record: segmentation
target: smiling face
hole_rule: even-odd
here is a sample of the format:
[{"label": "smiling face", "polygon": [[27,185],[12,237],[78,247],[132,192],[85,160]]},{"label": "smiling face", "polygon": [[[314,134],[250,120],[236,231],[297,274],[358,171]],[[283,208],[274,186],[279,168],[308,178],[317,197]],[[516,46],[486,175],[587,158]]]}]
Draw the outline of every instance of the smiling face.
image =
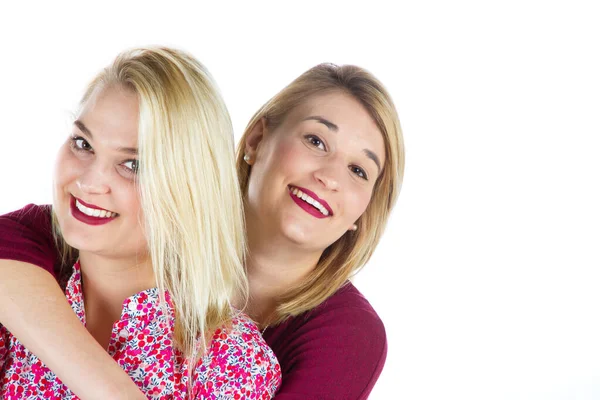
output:
[{"label": "smiling face", "polygon": [[343,92],[335,91],[313,97],[291,111],[279,126],[270,132],[264,121],[256,125],[246,139],[246,151],[252,165],[247,196],[248,227],[264,235],[280,235],[307,250],[322,251],[346,233],[366,210],[372,195],[374,185],[385,162],[385,152],[383,136],[367,110],[352,96]]},{"label": "smiling face", "polygon": [[138,257],[146,252],[146,242],[140,222],[142,218],[139,194],[136,185],[138,126],[139,107],[136,93],[119,87],[109,87],[96,90],[86,102],[81,113],[74,124],[72,134],[60,150],[56,162],[54,184],[54,210],[64,239],[71,246],[83,252],[89,252],[109,257]]}]

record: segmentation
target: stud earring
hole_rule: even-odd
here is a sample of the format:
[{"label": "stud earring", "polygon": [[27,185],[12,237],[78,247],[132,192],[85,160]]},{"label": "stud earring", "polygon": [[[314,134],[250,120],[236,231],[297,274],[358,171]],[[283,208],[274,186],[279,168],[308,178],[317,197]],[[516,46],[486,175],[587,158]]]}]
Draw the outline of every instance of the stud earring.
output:
[{"label": "stud earring", "polygon": [[249,164],[250,159],[250,155],[249,154],[245,154],[243,158],[245,162]]},{"label": "stud earring", "polygon": [[352,231],[357,231],[358,227],[356,224],[352,224],[354,225],[349,229]]}]

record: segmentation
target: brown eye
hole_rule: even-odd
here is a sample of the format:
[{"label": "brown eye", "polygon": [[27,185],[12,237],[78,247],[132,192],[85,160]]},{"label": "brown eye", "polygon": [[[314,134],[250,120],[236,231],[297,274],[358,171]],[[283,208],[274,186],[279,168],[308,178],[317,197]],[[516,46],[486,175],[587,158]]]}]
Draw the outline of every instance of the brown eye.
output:
[{"label": "brown eye", "polygon": [[315,135],[305,135],[304,138],[307,143],[312,146],[324,151],[326,150],[324,142],[317,136]]},{"label": "brown eye", "polygon": [[71,139],[71,143],[74,148],[79,151],[91,151],[92,149],[91,145],[83,138],[78,136],[76,137],[72,137]]},{"label": "brown eye", "polygon": [[352,166],[349,166],[350,171],[361,178],[365,180],[368,180],[368,177],[365,171],[361,168],[357,166]]}]

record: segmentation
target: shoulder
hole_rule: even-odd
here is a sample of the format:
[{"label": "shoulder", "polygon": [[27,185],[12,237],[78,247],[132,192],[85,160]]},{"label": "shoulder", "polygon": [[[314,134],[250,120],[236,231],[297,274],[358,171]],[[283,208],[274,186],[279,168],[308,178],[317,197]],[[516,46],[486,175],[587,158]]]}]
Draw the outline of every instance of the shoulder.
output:
[{"label": "shoulder", "polygon": [[249,399],[269,398],[274,395],[281,382],[281,373],[278,361],[274,353],[264,340],[255,323],[245,314],[240,313],[235,315],[230,324],[215,331],[210,344],[209,352],[210,366],[205,365],[199,367],[209,371],[209,379],[215,382],[224,395],[231,396],[238,394]]},{"label": "shoulder", "polygon": [[37,265],[53,273],[57,257],[52,230],[51,215],[51,205],[40,205],[30,204],[21,209],[0,216],[0,259],[11,259]]},{"label": "shoulder", "polygon": [[28,204],[23,208],[0,216],[0,221],[5,222],[11,221],[28,227],[37,228],[35,229],[41,228],[46,229],[51,228],[51,205],[44,205]]},{"label": "shoulder", "polygon": [[363,295],[352,283],[349,282],[319,306],[300,317],[303,324],[312,327],[327,327],[334,328],[341,334],[347,338],[351,337],[359,341],[367,340],[376,346],[383,346],[386,339],[385,327],[377,312]]},{"label": "shoulder", "polygon": [[365,297],[351,282],[348,282],[336,292],[328,299],[312,311],[317,313],[322,312],[329,312],[335,309],[346,308],[359,310],[372,315],[378,318],[377,314],[369,302]]},{"label": "shoulder", "polygon": [[244,353],[252,352],[253,358],[265,363],[277,362],[273,353],[264,340],[256,324],[246,315],[242,313],[238,313],[232,320],[230,324],[217,330],[213,336],[211,348],[218,354],[223,353],[232,354],[241,354],[243,349]]},{"label": "shoulder", "polygon": [[363,349],[369,349],[372,353],[373,357],[377,359],[381,357],[385,358],[387,350],[387,344],[385,326],[376,311],[364,296],[352,283],[348,283],[322,304],[307,314],[305,323],[319,325],[326,324],[335,328],[348,344],[363,346]]},{"label": "shoulder", "polygon": [[387,342],[385,328],[382,321],[368,301],[352,284],[348,283],[318,307],[301,315],[288,319],[281,324],[268,330],[265,335],[268,344],[272,347],[280,362],[283,375],[283,385],[279,393],[308,399],[324,398],[339,399],[365,399],[373,387],[381,372],[387,356]]},{"label": "shoulder", "polygon": [[[352,283],[349,282],[316,308],[305,313],[287,320],[280,326],[286,331],[298,331],[298,336],[308,331],[312,332],[316,330],[322,333],[321,337],[325,338],[337,333],[346,336],[354,336],[358,339],[365,337],[380,343],[385,342],[386,337],[384,324],[370,303]],[[272,330],[278,330],[277,326]]]}]

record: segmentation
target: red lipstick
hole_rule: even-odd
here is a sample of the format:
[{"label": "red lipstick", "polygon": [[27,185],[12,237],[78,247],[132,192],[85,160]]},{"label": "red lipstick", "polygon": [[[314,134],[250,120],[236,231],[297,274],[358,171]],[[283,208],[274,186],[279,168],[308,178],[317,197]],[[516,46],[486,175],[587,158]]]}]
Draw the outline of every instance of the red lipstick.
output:
[{"label": "red lipstick", "polygon": [[[328,204],[325,200],[321,199],[313,192],[307,189],[297,186],[291,186],[289,192],[292,199],[296,204],[308,213],[320,219],[329,217],[333,216],[333,212]],[[292,189],[295,188],[308,195],[315,200],[316,200],[330,213],[326,216],[319,210],[310,204],[293,194]]]},{"label": "red lipstick", "polygon": [[80,211],[76,206],[76,200],[87,207],[93,208],[100,209],[100,208],[84,202],[81,200],[71,196],[70,205],[71,214],[72,214],[74,218],[81,222],[85,223],[89,225],[102,225],[112,221],[117,217],[115,216],[108,218],[103,218],[90,216]]}]

